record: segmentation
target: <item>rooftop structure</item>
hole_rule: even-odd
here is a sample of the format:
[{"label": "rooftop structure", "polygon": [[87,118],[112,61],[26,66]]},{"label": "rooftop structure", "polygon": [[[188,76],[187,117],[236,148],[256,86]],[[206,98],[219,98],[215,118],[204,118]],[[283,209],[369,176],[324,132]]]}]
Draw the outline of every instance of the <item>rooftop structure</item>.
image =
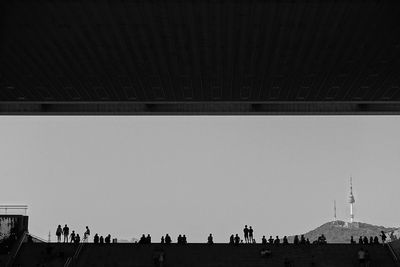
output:
[{"label": "rooftop structure", "polygon": [[101,115],[184,114],[231,114],[267,115],[282,114],[400,114],[400,1],[368,1],[318,0],[282,1],[278,0],[200,1],[194,0],[182,1],[100,0],[74,1],[66,0],[44,1],[17,0],[0,2],[0,114]]}]

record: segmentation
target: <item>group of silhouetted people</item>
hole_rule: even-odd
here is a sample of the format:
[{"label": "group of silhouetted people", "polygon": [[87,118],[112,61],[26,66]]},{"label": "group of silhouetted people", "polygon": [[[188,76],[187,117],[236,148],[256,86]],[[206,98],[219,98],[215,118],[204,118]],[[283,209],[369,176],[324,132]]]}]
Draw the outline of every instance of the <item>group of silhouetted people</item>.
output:
[{"label": "group of silhouetted people", "polygon": [[239,245],[239,244],[241,241],[240,237],[239,237],[237,233],[234,237],[233,233],[230,237],[229,245],[230,244]]},{"label": "group of silhouetted people", "polygon": [[[280,240],[279,236],[276,236],[275,240],[271,235],[268,240],[266,239],[265,234],[262,238],[261,244],[262,243],[264,245],[268,244],[272,245],[273,244],[277,245],[280,244]],[[283,243],[287,244],[288,242],[287,238],[288,237],[284,236],[283,241]]]},{"label": "group of silhouetted people", "polygon": [[[69,228],[66,223],[65,225],[62,229],[60,225],[59,224],[56,230],[57,242],[61,243],[61,236],[65,237],[64,238],[63,241],[65,243],[71,242],[69,243],[80,243],[81,240],[79,234],[76,234],[74,230],[73,229],[70,235],[69,232]],[[89,226],[86,226],[86,230],[84,234],[84,240],[87,241],[90,235],[90,231],[88,227]]]},{"label": "group of silhouetted people", "polygon": [[[369,238],[366,236],[360,236],[358,240],[358,244],[380,244],[378,236],[373,236],[375,237],[370,236]],[[386,239],[387,237],[384,231],[381,231],[380,237],[381,235],[382,244],[384,244],[386,243]],[[356,244],[356,242],[353,237],[354,236],[351,236],[350,243],[352,244]]]},{"label": "group of silhouetted people", "polygon": [[[358,242],[358,244],[379,244],[379,240],[377,236],[373,237],[372,236],[369,238],[365,236],[364,237],[360,236]],[[353,237],[354,236],[351,236],[350,243],[352,244],[356,244],[356,242]]]},{"label": "group of silhouetted people", "polygon": [[172,242],[172,240],[170,236],[168,235],[170,234],[166,234],[165,239],[163,235],[161,238],[161,244],[171,244]]},{"label": "group of silhouetted people", "polygon": [[151,244],[151,237],[149,233],[146,237],[145,234],[143,234],[140,239],[138,243],[141,244]]},{"label": "group of silhouetted people", "polygon": [[177,239],[177,244],[187,244],[187,240],[186,235],[182,235],[180,234]]},{"label": "group of silhouetted people", "polygon": [[243,230],[244,234],[244,242],[247,243],[255,243],[255,239],[253,237],[253,230],[251,225],[248,229],[247,225],[246,224]]},{"label": "group of silhouetted people", "polygon": [[[56,230],[57,242],[61,242],[62,235],[64,238],[63,243],[78,243],[81,241],[78,233],[77,235],[73,229],[70,235],[69,228],[66,223],[62,229],[60,224]],[[252,226],[248,227],[246,224],[243,230],[244,234],[244,240],[241,240],[238,234],[230,236],[229,244],[237,245],[243,243],[255,243]],[[358,244],[379,244],[379,240],[378,236],[373,237],[359,236]],[[92,241],[96,244],[111,244],[111,236],[109,233],[106,237],[100,236],[96,233]],[[268,244],[273,245],[277,245],[281,244],[281,239],[277,235],[274,239],[271,235],[267,240],[264,234],[262,238],[261,243],[264,245]],[[295,234],[293,241],[293,245],[306,245],[310,244],[310,240],[303,235],[299,236]],[[138,243],[141,244],[151,244],[151,238],[150,233],[146,236],[143,234]],[[168,244],[172,243],[172,238],[167,234],[161,237],[161,244]],[[327,244],[326,237],[322,234],[312,244]],[[187,244],[187,240],[186,235],[182,235],[180,234],[177,239],[177,244]],[[87,225],[84,235],[84,241],[87,241],[90,235],[90,231]],[[207,240],[207,244],[212,244],[214,243],[212,234],[210,233]],[[385,233],[381,230],[382,243],[385,243],[386,237]],[[282,244],[289,244],[287,236],[284,236],[282,240]],[[350,244],[356,244],[356,240],[351,236]]]},{"label": "group of silhouetted people", "polygon": [[[165,239],[163,235],[161,238],[161,244],[171,244],[172,242],[172,240],[170,236],[168,235],[170,234],[166,234]],[[186,235],[182,235],[180,234],[177,239],[177,244],[187,244],[187,240]]]},{"label": "group of silhouetted people", "polygon": [[317,240],[312,243],[316,244],[327,244],[327,242],[326,238],[324,234],[321,234],[317,239]]},{"label": "group of silhouetted people", "polygon": [[97,233],[94,235],[93,242],[96,244],[110,244],[111,242],[111,236],[109,233],[104,239],[103,236],[99,236]]},{"label": "group of silhouetted people", "polygon": [[298,244],[302,245],[306,245],[310,244],[310,240],[308,238],[304,238],[306,237],[302,234],[299,239],[298,235],[295,235],[293,242],[293,244],[298,245]]},{"label": "group of silhouetted people", "polygon": [[[69,232],[69,228],[66,223],[65,225],[62,229],[60,224],[57,228],[56,230],[57,242],[60,243],[61,241],[61,236],[64,236],[64,240],[63,241],[64,243],[68,243]],[[71,242],[73,242],[72,240],[71,238]]]},{"label": "group of silhouetted people", "polygon": [[360,248],[360,249],[357,253],[359,264],[360,267],[366,267],[370,266],[371,259],[368,250],[364,249],[365,248]]}]

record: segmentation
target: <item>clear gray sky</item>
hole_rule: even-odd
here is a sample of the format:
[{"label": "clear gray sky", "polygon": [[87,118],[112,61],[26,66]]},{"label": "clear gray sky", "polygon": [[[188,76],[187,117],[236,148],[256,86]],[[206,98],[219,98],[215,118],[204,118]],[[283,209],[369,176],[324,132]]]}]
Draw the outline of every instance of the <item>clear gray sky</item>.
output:
[{"label": "clear gray sky", "polygon": [[252,225],[258,241],[261,235],[287,235],[305,232],[333,219],[333,202],[336,198],[339,219],[348,220],[349,175],[353,176],[356,220],[386,226],[400,226],[400,215],[396,208],[400,200],[400,116],[331,117],[327,116],[291,117],[268,116],[250,117],[235,116],[231,117],[127,117],[0,117],[0,173],[1,185],[0,204],[29,204],[30,232],[46,239],[50,229],[53,239],[57,224],[66,224],[83,234],[84,226],[89,225],[93,233],[106,234],[126,239],[150,233],[155,241],[167,232],[175,239],[179,233],[186,234],[189,242],[205,242],[209,233],[213,233],[216,242],[226,242],[232,232],[241,234],[244,224]]}]

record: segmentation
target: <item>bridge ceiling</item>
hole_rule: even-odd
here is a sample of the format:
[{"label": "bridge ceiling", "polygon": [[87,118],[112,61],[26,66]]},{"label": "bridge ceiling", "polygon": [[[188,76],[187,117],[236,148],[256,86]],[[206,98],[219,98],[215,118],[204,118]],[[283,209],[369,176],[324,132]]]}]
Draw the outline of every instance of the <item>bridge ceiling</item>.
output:
[{"label": "bridge ceiling", "polygon": [[191,114],[280,114],[329,113],[338,114],[377,113],[400,114],[400,1],[322,1],[218,0],[112,0],[9,0],[0,5],[0,113],[5,114],[102,114]]}]

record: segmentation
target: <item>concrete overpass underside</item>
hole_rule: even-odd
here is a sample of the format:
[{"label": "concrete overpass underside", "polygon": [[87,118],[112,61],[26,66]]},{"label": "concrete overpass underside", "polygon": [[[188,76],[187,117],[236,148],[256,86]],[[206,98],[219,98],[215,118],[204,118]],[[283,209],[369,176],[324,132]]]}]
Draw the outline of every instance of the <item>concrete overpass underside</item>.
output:
[{"label": "concrete overpass underside", "polygon": [[323,115],[400,114],[400,1],[288,0],[51,0],[8,0],[0,2],[0,114],[5,115],[181,115],[298,115],[319,114]]}]

